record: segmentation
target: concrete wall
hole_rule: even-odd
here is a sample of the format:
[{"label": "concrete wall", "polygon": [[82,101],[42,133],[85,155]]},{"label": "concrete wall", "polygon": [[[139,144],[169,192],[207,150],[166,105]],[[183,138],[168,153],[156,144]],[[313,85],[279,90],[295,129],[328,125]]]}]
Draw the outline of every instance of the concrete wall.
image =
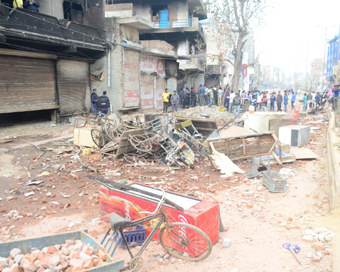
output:
[{"label": "concrete wall", "polygon": [[[97,75],[104,71],[104,81],[91,81],[91,89],[97,89],[97,94],[101,94],[105,89],[106,91],[111,103],[112,109],[114,111],[120,111],[123,107],[123,65],[122,67],[123,59],[123,46],[112,46],[110,52],[105,56],[98,60],[90,66],[91,73]],[[116,20],[113,18],[106,18],[105,21],[106,39],[112,41],[113,37],[117,42],[121,42],[120,32],[121,30],[119,24],[116,24]]]},{"label": "concrete wall", "polygon": [[178,6],[177,15],[177,19],[179,20],[183,20],[188,19],[188,3],[186,2],[176,2]]},{"label": "concrete wall", "polygon": [[121,25],[121,31],[122,39],[138,43],[139,41],[139,33],[138,29],[124,25]]},{"label": "concrete wall", "polygon": [[149,4],[144,4],[134,3],[133,6],[133,10],[135,14],[150,21],[152,21],[151,14],[151,5]]},{"label": "concrete wall", "polygon": [[219,55],[224,53],[225,49],[220,47],[224,47],[224,42],[222,45],[221,37],[219,36],[220,34],[218,31],[218,26],[213,21],[209,24],[207,24],[203,25],[203,29],[205,37],[206,49],[206,64],[209,65],[218,65],[219,63],[218,57]]},{"label": "concrete wall", "polygon": [[44,0],[42,3],[40,0],[40,7],[39,9],[40,13],[41,13],[53,16],[58,18],[59,19],[64,19],[63,10],[63,0]]},{"label": "concrete wall", "polygon": [[175,78],[168,78],[167,81],[167,87],[169,91],[170,94],[173,94],[173,91],[176,90],[177,90],[177,79]]}]

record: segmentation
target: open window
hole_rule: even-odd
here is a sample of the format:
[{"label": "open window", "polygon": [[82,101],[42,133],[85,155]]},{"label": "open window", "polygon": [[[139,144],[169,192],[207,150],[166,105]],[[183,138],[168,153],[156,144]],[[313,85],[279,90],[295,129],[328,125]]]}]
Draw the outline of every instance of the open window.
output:
[{"label": "open window", "polygon": [[160,11],[169,9],[167,5],[152,5],[151,7],[152,17],[152,21],[155,22],[159,22],[160,20],[161,13]]},{"label": "open window", "polygon": [[64,19],[68,20],[69,21],[73,21],[80,24],[83,24],[84,13],[84,9],[82,5],[78,3],[74,3],[74,1],[71,1],[67,0],[69,1],[64,1],[63,4]]}]

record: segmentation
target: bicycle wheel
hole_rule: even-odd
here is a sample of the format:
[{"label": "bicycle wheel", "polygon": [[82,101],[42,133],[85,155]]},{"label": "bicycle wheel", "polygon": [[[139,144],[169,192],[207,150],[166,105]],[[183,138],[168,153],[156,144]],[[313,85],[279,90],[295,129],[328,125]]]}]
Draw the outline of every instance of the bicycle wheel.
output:
[{"label": "bicycle wheel", "polygon": [[206,258],[210,255],[212,249],[212,245],[210,240],[208,236],[200,229],[194,226],[185,223],[175,222],[176,223],[171,223],[167,231],[167,227],[163,227],[159,233],[159,240],[163,248],[171,255],[180,259],[191,261],[197,261],[202,260]]}]

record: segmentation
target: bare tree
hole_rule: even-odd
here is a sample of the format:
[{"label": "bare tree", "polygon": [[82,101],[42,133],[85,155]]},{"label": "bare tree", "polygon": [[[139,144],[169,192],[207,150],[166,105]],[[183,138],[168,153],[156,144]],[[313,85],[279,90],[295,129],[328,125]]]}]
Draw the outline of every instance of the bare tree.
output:
[{"label": "bare tree", "polygon": [[240,77],[243,70],[257,63],[258,61],[258,56],[253,62],[248,64],[249,65],[242,66],[242,61],[243,49],[247,41],[247,37],[250,33],[251,30],[261,25],[265,10],[267,6],[265,0],[223,0],[222,2],[217,0],[209,0],[208,5],[208,13],[212,15],[214,19],[222,23],[226,21],[228,25],[228,30],[226,39],[232,40],[232,46],[236,54],[234,61],[228,59],[228,62],[234,66],[234,72],[231,85],[233,90],[238,90]]}]

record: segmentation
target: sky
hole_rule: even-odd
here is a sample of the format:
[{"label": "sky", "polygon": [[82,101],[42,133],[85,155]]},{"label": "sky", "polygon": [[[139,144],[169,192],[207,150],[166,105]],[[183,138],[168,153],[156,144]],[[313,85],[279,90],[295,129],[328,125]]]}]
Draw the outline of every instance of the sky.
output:
[{"label": "sky", "polygon": [[291,74],[296,71],[305,73],[306,69],[310,69],[310,63],[316,58],[323,58],[324,54],[325,38],[325,26],[329,27],[327,30],[327,39],[333,39],[335,34],[339,33],[340,15],[340,0],[267,0],[271,7],[267,10],[267,14],[264,19],[265,23],[262,28],[255,31],[256,54],[261,53],[260,58],[260,63],[263,64],[283,68],[285,72]]}]

